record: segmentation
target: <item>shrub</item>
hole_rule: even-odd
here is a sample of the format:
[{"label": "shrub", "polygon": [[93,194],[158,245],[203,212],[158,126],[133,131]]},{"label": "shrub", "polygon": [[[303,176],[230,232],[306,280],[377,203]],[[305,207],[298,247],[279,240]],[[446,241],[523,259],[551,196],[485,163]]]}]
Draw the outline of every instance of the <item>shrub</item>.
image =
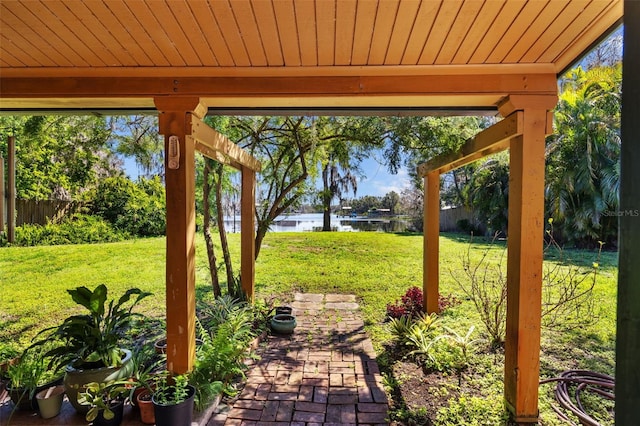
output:
[{"label": "shrub", "polygon": [[96,189],[87,195],[90,200],[90,211],[94,214],[99,215],[109,222],[117,229],[138,236],[155,236],[164,235],[166,227],[165,210],[166,212],[165,193],[164,188],[159,178],[148,179],[142,178],[136,183],[125,177],[115,177],[102,180]]},{"label": "shrub", "polygon": [[90,243],[98,243],[120,241],[128,237],[127,233],[116,231],[110,224],[100,217],[91,216],[77,213],[65,219],[59,224],[50,223],[43,225],[27,224],[16,228],[16,236],[15,245],[22,246],[49,245],[75,244]]},{"label": "shrub", "polygon": [[406,293],[402,296],[400,301],[396,300],[395,304],[387,304],[387,309],[386,307],[388,317],[393,318],[398,318],[405,316],[416,317],[424,311],[423,298],[423,294],[421,289],[415,286],[408,289]]}]

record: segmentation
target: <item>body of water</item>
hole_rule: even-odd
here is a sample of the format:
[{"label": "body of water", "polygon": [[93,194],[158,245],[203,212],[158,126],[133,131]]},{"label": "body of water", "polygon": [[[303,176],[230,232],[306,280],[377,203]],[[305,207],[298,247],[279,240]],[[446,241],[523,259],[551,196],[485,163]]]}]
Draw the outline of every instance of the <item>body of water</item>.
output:
[{"label": "body of water", "polygon": [[[343,232],[375,231],[386,232],[401,232],[406,230],[407,224],[405,220],[396,218],[343,217],[344,216],[331,215],[331,225],[333,230]],[[321,231],[323,224],[323,213],[312,213],[310,214],[295,214],[278,216],[271,228],[271,232],[306,232]],[[225,226],[228,232],[240,232],[240,217],[236,215],[235,219],[232,217],[225,218]]]}]

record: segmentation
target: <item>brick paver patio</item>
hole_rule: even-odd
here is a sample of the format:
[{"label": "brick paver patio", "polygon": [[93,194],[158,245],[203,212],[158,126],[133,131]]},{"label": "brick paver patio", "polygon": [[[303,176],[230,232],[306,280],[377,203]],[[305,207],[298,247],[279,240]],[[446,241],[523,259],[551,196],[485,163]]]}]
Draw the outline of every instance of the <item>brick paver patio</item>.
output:
[{"label": "brick paver patio", "polygon": [[292,306],[298,325],[293,334],[289,336],[271,335],[258,351],[260,358],[251,365],[246,386],[230,409],[214,415],[207,426],[297,426],[336,425],[387,425],[386,419],[388,406],[372,344],[365,332],[358,305],[353,295],[296,294]]}]

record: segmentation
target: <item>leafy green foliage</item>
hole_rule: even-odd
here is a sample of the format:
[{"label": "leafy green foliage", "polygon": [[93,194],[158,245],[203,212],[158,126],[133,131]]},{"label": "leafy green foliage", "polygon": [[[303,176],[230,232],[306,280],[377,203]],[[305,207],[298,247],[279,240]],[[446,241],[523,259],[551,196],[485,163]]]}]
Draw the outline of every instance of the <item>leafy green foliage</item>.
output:
[{"label": "leafy green foliage", "polygon": [[64,219],[59,224],[49,223],[45,225],[27,224],[17,227],[15,245],[20,246],[53,245],[109,242],[122,241],[129,235],[115,230],[110,223],[99,217],[77,213]]},{"label": "leafy green foliage", "polygon": [[119,380],[120,381],[99,382],[92,382],[87,384],[83,387],[83,391],[79,393],[78,402],[83,405],[89,405],[90,408],[85,417],[87,421],[91,422],[95,420],[102,410],[102,415],[105,420],[110,420],[114,418],[115,414],[112,409],[114,408],[114,404],[121,403],[125,396],[129,391],[128,386],[130,386],[131,382]]},{"label": "leafy green foliage", "polygon": [[554,117],[555,134],[547,139],[547,209],[549,216],[554,218],[558,240],[576,244],[597,247],[597,241],[602,240],[609,246],[615,245],[617,233],[618,192],[620,181],[620,122],[621,100],[621,66],[597,67],[584,72],[581,68],[573,69],[566,78],[561,81],[562,91]]},{"label": "leafy green foliage", "polygon": [[[61,342],[58,346],[48,351],[45,356],[52,357],[57,366],[62,366],[72,362],[76,365],[81,365],[89,363],[97,363],[102,366],[119,366],[121,362],[121,351],[119,345],[121,339],[135,317],[142,315],[131,311],[139,302],[152,294],[136,288],[128,289],[114,305],[115,300],[110,300],[107,308],[106,304],[108,293],[107,287],[103,284],[96,287],[93,291],[83,286],[67,291],[75,303],[85,308],[89,314],[81,315],[73,315],[65,319],[61,325],[46,329],[41,332],[41,339],[32,345],[31,348],[43,345],[54,340]],[[124,306],[131,301],[129,308]]]},{"label": "leafy green foliage", "polygon": [[439,426],[458,425],[481,426],[492,426],[506,423],[508,417],[501,404],[497,404],[492,399],[461,395],[457,398],[451,398],[448,406],[440,409],[434,421],[434,425]]},{"label": "leafy green foliage", "polygon": [[117,230],[136,236],[151,236],[164,235],[166,226],[165,199],[164,187],[158,176],[151,179],[142,178],[136,183],[124,177],[106,178],[100,182],[95,190],[85,195],[90,202],[90,208],[91,213],[98,215],[112,224]]},{"label": "leafy green foliage", "polygon": [[157,404],[164,405],[177,405],[189,398],[189,375],[180,375],[170,376],[168,371],[165,371],[155,383],[156,389],[153,395],[153,399]]}]

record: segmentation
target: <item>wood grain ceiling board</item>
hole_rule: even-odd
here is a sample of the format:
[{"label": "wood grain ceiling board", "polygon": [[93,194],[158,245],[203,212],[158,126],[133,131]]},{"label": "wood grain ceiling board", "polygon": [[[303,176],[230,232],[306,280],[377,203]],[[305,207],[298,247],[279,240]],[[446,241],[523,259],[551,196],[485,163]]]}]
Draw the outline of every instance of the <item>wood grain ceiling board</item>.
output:
[{"label": "wood grain ceiling board", "polygon": [[385,0],[380,2],[376,14],[376,18],[375,25],[373,29],[372,45],[367,63],[369,65],[380,65],[384,64],[388,50],[392,32],[394,28],[399,4],[398,0]]},{"label": "wood grain ceiling board", "polygon": [[335,43],[335,55],[333,65],[341,66],[346,65],[351,65],[352,51],[354,36],[356,11],[357,11],[357,0],[343,0],[336,3],[336,20]]},{"label": "wood grain ceiling board", "polygon": [[367,65],[372,43],[373,29],[375,24],[378,5],[378,1],[371,1],[358,3],[356,11],[352,50],[350,64],[353,65]]},{"label": "wood grain ceiling board", "polygon": [[440,8],[442,2],[438,1],[433,1],[425,2],[423,1],[419,7],[413,27],[402,58],[401,65],[416,65],[425,47],[434,22]]},{"label": "wood grain ceiling board", "polygon": [[597,17],[605,12],[608,8],[603,9],[603,6],[612,6],[612,1],[607,1],[597,0],[592,2],[584,8],[575,20],[565,27],[564,31],[553,41],[545,51],[537,60],[538,62],[542,61],[551,63],[556,61],[567,47],[578,40],[582,34],[586,31],[597,21]]},{"label": "wood grain ceiling board", "polygon": [[295,20],[298,34],[301,62],[303,66],[317,66],[318,62],[318,49],[316,25],[315,6],[315,1],[311,0],[297,0],[293,3],[295,10]]},{"label": "wood grain ceiling board", "polygon": [[557,19],[567,6],[566,2],[549,1],[544,8],[533,21],[527,30],[522,35],[518,41],[511,49],[505,57],[501,58],[501,62],[510,63],[518,63],[524,55],[551,26]]},{"label": "wood grain ceiling board", "polygon": [[409,37],[414,26],[417,11],[420,6],[420,0],[403,0],[400,4],[398,10],[392,34],[390,38],[388,50],[385,59],[385,65],[399,65],[405,52]]},{"label": "wood grain ceiling board", "polygon": [[453,64],[467,64],[482,40],[487,31],[493,24],[498,15],[504,6],[503,2],[486,0],[479,11],[477,16],[459,47],[455,55],[450,62]]},{"label": "wood grain ceiling board", "polygon": [[430,33],[426,44],[421,56],[418,61],[418,65],[430,65],[434,64],[436,58],[440,52],[446,39],[449,35],[458,13],[463,4],[462,0],[444,0],[443,4],[439,11]]},{"label": "wood grain ceiling board", "polygon": [[[71,66],[72,62],[66,57],[54,49],[41,35],[42,32],[47,36],[53,37],[54,41],[57,37],[46,26],[40,27],[38,32],[10,10],[8,10],[0,5],[0,22],[2,26],[7,26],[13,29],[9,40],[5,35],[0,40],[2,40],[2,45],[11,46],[8,50],[11,49],[15,54],[14,58],[26,55],[25,58],[31,56],[36,63],[42,66]],[[27,16],[27,20],[35,18],[31,13],[21,13]],[[23,66],[31,62],[27,59],[20,62]]]},{"label": "wood grain ceiling board", "polygon": [[191,2],[190,6],[205,38],[208,42],[216,60],[219,66],[226,67],[231,67],[235,65],[229,48],[218,24],[216,19],[207,3],[203,2]]},{"label": "wood grain ceiling board", "polygon": [[474,53],[468,63],[477,64],[485,63],[489,55],[500,41],[510,26],[513,21],[518,15],[527,2],[523,0],[510,0],[505,2],[500,12],[490,27],[486,31]]},{"label": "wood grain ceiling board", "polygon": [[190,6],[191,2],[184,0],[167,2],[173,16],[172,18],[180,27],[187,42],[195,53],[194,66],[216,66],[217,62],[210,46],[210,42],[205,38],[199,23],[195,17],[194,13]]},{"label": "wood grain ceiling board", "polygon": [[[187,37],[185,33],[180,19],[176,17],[170,8],[168,2],[157,2],[151,1],[148,5],[160,27],[171,40],[176,50],[184,62],[186,66],[202,66],[202,63],[193,45]],[[186,20],[186,17],[181,18]]]},{"label": "wood grain ceiling board", "polygon": [[285,66],[290,66],[297,67],[302,65],[300,50],[299,35],[297,30],[295,12],[293,0],[279,0],[273,2],[274,8],[283,55]]},{"label": "wood grain ceiling board", "polygon": [[[252,66],[265,66],[269,64],[266,56],[263,42],[264,38],[261,33],[258,23],[264,21],[261,19],[257,20],[251,3],[247,0],[243,0],[234,2],[232,11],[239,28]],[[261,4],[267,5],[267,18],[274,16],[270,10],[271,6],[267,0]],[[269,43],[270,46],[278,43]]]},{"label": "wood grain ceiling board", "polygon": [[[143,40],[137,38],[135,32],[141,36],[146,33],[139,31],[140,25],[131,15],[128,9],[112,9],[108,7],[106,3],[96,2],[91,4],[92,9],[94,14],[99,17],[99,21],[106,27],[111,35],[116,41],[133,59],[136,65],[143,66],[151,66],[155,64],[142,46]],[[118,6],[115,2],[113,6]],[[123,14],[115,12],[117,10]]]},{"label": "wood grain ceiling board", "polygon": [[232,11],[230,4],[225,0],[218,0],[220,1],[208,2],[211,8],[214,16],[224,38],[226,46],[228,47],[234,62],[234,66],[245,67],[251,66],[251,62],[249,57],[248,52]]},{"label": "wood grain ceiling board", "polygon": [[335,57],[336,13],[336,7],[335,2],[329,1],[315,2],[316,17],[317,25],[316,25],[318,57],[318,66],[329,66],[334,64]]},{"label": "wood grain ceiling board", "polygon": [[[63,23],[73,23],[74,25],[68,25],[73,33],[73,37],[69,31],[65,32],[67,37],[81,41],[83,49],[86,53],[85,60],[92,66],[113,66],[118,64],[118,60],[111,51],[115,47],[104,45],[71,9],[67,2],[49,1],[51,2],[41,2],[45,7],[49,9],[54,16],[53,19],[58,20]],[[66,43],[67,38],[63,36]]]},{"label": "wood grain ceiling board", "polygon": [[531,28],[532,24],[547,4],[545,1],[531,1],[526,3],[524,7],[520,11],[517,17],[513,20],[508,29],[489,55],[485,62],[492,63],[501,63],[508,53],[519,40],[524,33]]},{"label": "wood grain ceiling board", "polygon": [[521,61],[528,62],[536,62],[552,42],[558,38],[567,25],[569,23],[573,22],[583,9],[589,4],[590,0],[578,0],[572,2],[572,4],[567,6],[559,17],[550,24],[546,30],[528,50],[521,59]]},{"label": "wood grain ceiling board", "polygon": [[[169,61],[160,50],[158,46],[150,36],[146,26],[142,24],[126,3],[125,0],[114,0],[105,4],[105,7],[110,10],[116,22],[119,23],[120,27],[110,22],[107,22],[111,28],[118,28],[119,37],[125,42],[130,44],[128,47],[133,53],[142,66],[160,66],[164,67],[169,65]],[[141,53],[136,55],[135,49],[139,49]],[[142,54],[147,57],[148,61],[142,58]]]},{"label": "wood grain ceiling board", "polygon": [[474,2],[464,2],[461,7],[440,50],[435,60],[435,64],[450,64],[461,45],[474,23],[483,5],[483,1],[476,1]]},{"label": "wood grain ceiling board", "polygon": [[[144,28],[149,38],[156,47],[161,57],[153,56],[154,66],[185,66],[186,62],[177,50],[171,39],[152,12],[148,4],[143,1],[126,1],[126,5],[137,19],[141,27]],[[163,63],[167,65],[159,65]]]}]

